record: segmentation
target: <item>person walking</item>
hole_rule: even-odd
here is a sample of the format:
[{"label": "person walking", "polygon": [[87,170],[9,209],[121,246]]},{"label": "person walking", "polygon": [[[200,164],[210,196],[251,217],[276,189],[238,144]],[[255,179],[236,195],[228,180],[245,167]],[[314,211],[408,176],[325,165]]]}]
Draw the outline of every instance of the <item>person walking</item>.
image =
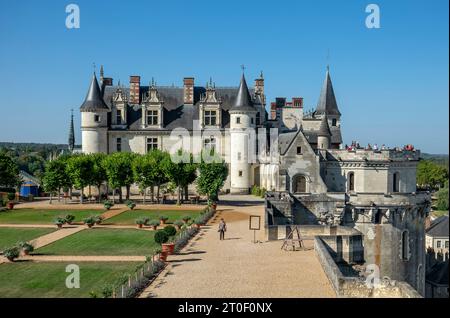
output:
[{"label": "person walking", "polygon": [[226,230],[226,224],[223,218],[222,217],[219,224],[219,228],[218,231],[220,234],[220,240],[224,240],[224,238]]}]

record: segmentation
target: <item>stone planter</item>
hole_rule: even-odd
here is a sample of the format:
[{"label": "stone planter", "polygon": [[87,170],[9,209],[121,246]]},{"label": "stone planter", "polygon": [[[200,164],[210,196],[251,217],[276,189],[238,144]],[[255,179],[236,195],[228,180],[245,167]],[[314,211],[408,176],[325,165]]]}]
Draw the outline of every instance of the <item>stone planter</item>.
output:
[{"label": "stone planter", "polygon": [[137,224],[137,228],[142,229],[143,225],[144,224]]},{"label": "stone planter", "polygon": [[8,202],[8,206],[7,204],[8,208],[8,209],[12,210],[14,207],[14,202]]},{"label": "stone planter", "polygon": [[159,255],[159,259],[164,262],[166,262],[168,254],[167,252],[161,252]]},{"label": "stone planter", "polygon": [[152,228],[155,232],[157,230],[157,226],[152,226]]}]

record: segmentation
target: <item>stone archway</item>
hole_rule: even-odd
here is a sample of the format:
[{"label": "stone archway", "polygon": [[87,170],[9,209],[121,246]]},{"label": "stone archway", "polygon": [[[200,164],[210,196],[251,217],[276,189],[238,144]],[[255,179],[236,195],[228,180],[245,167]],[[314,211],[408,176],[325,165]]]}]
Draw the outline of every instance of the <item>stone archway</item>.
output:
[{"label": "stone archway", "polygon": [[295,175],[292,182],[292,189],[294,193],[306,193],[307,191],[307,178],[303,175]]}]

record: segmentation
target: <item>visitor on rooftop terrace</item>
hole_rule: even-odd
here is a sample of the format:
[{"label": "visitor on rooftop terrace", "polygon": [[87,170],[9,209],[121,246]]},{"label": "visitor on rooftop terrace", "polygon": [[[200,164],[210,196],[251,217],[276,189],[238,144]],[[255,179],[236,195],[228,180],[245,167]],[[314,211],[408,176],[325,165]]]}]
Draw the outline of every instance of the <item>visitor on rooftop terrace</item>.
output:
[{"label": "visitor on rooftop terrace", "polygon": [[370,143],[368,143],[366,150],[372,150],[372,145],[371,147]]},{"label": "visitor on rooftop terrace", "polygon": [[386,150],[387,149],[384,143],[383,145],[382,143],[381,150]]},{"label": "visitor on rooftop terrace", "polygon": [[376,144],[373,145],[373,150],[378,150],[378,145]]}]

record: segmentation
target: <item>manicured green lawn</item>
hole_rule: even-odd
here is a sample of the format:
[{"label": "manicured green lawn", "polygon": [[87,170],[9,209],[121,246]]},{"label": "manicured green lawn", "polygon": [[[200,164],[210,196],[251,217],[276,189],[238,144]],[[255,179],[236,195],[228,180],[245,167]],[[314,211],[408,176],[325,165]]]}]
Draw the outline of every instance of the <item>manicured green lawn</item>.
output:
[{"label": "manicured green lawn", "polygon": [[122,255],[145,256],[149,256],[158,245],[154,241],[154,231],[149,231],[133,229],[119,229],[94,228],[87,229],[57,241],[53,243],[38,249],[34,252],[35,254],[58,255]]},{"label": "manicured green lawn", "polygon": [[172,223],[176,220],[180,220],[184,215],[188,215],[194,218],[200,214],[201,210],[139,210],[131,210],[122,213],[118,215],[104,221],[105,224],[119,224],[128,225],[135,224],[135,220],[142,217],[146,217],[150,219],[150,220],[155,219],[159,220],[159,216],[162,215],[166,216],[169,218],[167,222]]},{"label": "manicured green lawn", "polygon": [[444,216],[444,215],[448,215],[449,213],[449,211],[437,210],[436,210],[432,212],[433,215],[437,217]]},{"label": "manicured green lawn", "polygon": [[80,288],[67,288],[65,284],[66,278],[71,274],[65,271],[66,267],[69,263],[56,262],[52,263],[20,262],[14,263],[6,263],[0,265],[0,298],[12,297],[31,298],[35,298],[66,297],[71,298],[90,297],[88,292],[93,291],[100,297],[103,286],[114,283],[125,274],[131,274],[140,263],[128,262],[118,262],[114,263],[102,262],[79,262],[80,274]]},{"label": "manicured green lawn", "polygon": [[38,237],[52,232],[57,229],[39,228],[0,228],[0,251],[5,249],[11,247],[20,241],[28,241],[34,239]]},{"label": "manicured green lawn", "polygon": [[75,222],[80,221],[85,218],[91,215],[96,215],[104,213],[100,210],[54,210],[32,209],[15,209],[11,210],[0,212],[0,223],[5,224],[48,224],[52,223],[53,219],[59,216],[64,216],[68,214],[71,214],[75,216]]}]

